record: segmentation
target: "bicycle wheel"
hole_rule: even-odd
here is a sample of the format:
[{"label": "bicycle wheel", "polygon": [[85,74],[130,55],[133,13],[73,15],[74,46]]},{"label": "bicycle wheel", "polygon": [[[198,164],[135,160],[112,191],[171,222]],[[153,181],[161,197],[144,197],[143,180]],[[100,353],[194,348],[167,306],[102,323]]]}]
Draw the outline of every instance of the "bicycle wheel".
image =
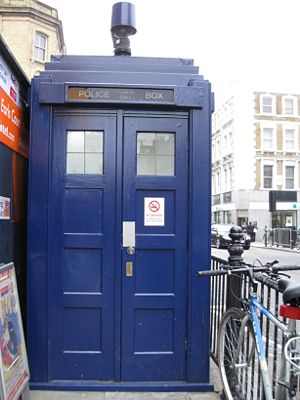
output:
[{"label": "bicycle wheel", "polygon": [[254,336],[251,321],[247,322],[242,330],[242,322],[246,314],[238,308],[229,308],[225,313],[220,323],[220,327],[218,341],[218,357],[220,373],[224,391],[227,400],[247,400],[252,399],[259,400],[263,398],[263,390],[260,383],[259,365]]}]

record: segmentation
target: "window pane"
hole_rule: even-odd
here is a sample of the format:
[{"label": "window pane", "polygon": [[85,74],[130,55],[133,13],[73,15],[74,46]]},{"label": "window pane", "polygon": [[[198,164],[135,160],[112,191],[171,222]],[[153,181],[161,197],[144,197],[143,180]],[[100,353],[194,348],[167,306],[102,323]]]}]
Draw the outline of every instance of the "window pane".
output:
[{"label": "window pane", "polygon": [[103,172],[103,158],[102,154],[98,153],[86,153],[85,156],[85,173],[88,174],[102,174]]},{"label": "window pane", "polygon": [[45,49],[46,45],[46,37],[42,35],[38,36],[40,37],[40,43],[39,43],[41,48]]},{"label": "window pane", "polygon": [[103,174],[103,131],[67,131],[67,142],[66,173],[69,174]]},{"label": "window pane", "polygon": [[156,175],[169,176],[175,175],[174,174],[174,160],[173,156],[157,156],[156,161]]},{"label": "window pane", "polygon": [[285,99],[284,102],[285,111],[284,109],[285,114],[293,114],[294,109],[293,104],[294,106],[294,99]]},{"label": "window pane", "polygon": [[175,174],[175,135],[172,133],[138,133],[137,138],[137,175],[150,175],[171,176]]},{"label": "window pane", "polygon": [[68,131],[67,136],[67,152],[84,152],[84,131]]},{"label": "window pane", "polygon": [[264,168],[264,188],[272,188],[272,182],[273,170],[273,166],[269,166],[265,165]]},{"label": "window pane", "polygon": [[288,150],[294,150],[294,143],[295,131],[291,129],[287,129],[285,132],[285,149]]},{"label": "window pane", "polygon": [[271,128],[264,128],[263,131],[263,148],[268,149],[272,149],[273,145],[273,129]]},{"label": "window pane", "polygon": [[266,113],[272,113],[272,109],[273,99],[272,97],[263,97],[263,112]]},{"label": "window pane", "polygon": [[68,153],[67,156],[67,174],[80,174],[84,173],[84,154],[78,153]]},{"label": "window pane", "polygon": [[290,178],[294,178],[294,167],[290,166],[289,166],[287,167],[286,168],[286,177]]},{"label": "window pane", "polygon": [[34,41],[35,45],[34,52],[34,56],[35,60],[43,62],[45,61],[46,51],[47,37],[44,35],[37,32],[36,31]]},{"label": "window pane", "polygon": [[155,175],[155,156],[151,155],[138,155],[137,158],[137,174],[140,175]]},{"label": "window pane", "polygon": [[99,131],[86,131],[85,134],[85,151],[88,152],[94,152],[103,153],[103,132]]}]

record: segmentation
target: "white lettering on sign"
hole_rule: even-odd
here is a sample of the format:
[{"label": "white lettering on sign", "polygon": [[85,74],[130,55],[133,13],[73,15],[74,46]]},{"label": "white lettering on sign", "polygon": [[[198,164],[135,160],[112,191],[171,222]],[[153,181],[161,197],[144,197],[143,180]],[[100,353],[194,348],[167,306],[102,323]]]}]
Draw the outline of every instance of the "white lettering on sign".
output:
[{"label": "white lettering on sign", "polygon": [[144,226],[164,226],[165,224],[165,199],[163,198],[144,198]]},{"label": "white lettering on sign", "polygon": [[145,95],[145,98],[148,100],[159,100],[159,99],[163,100],[164,98],[163,99],[163,94],[162,92],[154,91],[147,91]]},{"label": "white lettering on sign", "polygon": [[99,99],[104,98],[108,99],[109,97],[109,91],[104,89],[83,89],[79,91],[79,98],[83,98],[94,99],[92,98]]}]

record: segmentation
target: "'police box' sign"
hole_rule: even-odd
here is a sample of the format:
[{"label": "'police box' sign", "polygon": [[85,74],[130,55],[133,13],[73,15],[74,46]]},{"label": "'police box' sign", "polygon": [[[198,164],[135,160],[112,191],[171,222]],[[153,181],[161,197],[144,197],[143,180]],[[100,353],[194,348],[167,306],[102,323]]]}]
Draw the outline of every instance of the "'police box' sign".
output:
[{"label": "'police box' sign", "polygon": [[173,89],[157,89],[135,88],[127,88],[105,87],[68,87],[67,96],[68,100],[74,101],[95,102],[136,102],[167,103],[169,104],[174,102],[174,93]]}]

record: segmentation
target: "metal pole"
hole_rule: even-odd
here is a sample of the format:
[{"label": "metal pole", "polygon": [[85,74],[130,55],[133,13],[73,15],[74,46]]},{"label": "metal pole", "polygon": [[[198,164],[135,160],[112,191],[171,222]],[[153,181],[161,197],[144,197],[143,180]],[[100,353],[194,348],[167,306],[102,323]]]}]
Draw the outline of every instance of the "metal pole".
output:
[{"label": "metal pole", "polygon": [[[242,254],[244,250],[242,245],[241,240],[244,234],[241,227],[237,226],[233,226],[230,230],[230,234],[229,235],[232,241],[228,249],[229,254],[228,261],[229,265],[234,269],[240,267],[243,260]],[[226,308],[235,307],[240,307],[240,302],[242,285],[242,281],[241,277],[233,276],[228,276],[227,296],[226,303]]]},{"label": "metal pole", "polygon": [[264,235],[264,244],[266,248],[267,246],[267,226],[265,226],[264,231],[265,232]]}]

